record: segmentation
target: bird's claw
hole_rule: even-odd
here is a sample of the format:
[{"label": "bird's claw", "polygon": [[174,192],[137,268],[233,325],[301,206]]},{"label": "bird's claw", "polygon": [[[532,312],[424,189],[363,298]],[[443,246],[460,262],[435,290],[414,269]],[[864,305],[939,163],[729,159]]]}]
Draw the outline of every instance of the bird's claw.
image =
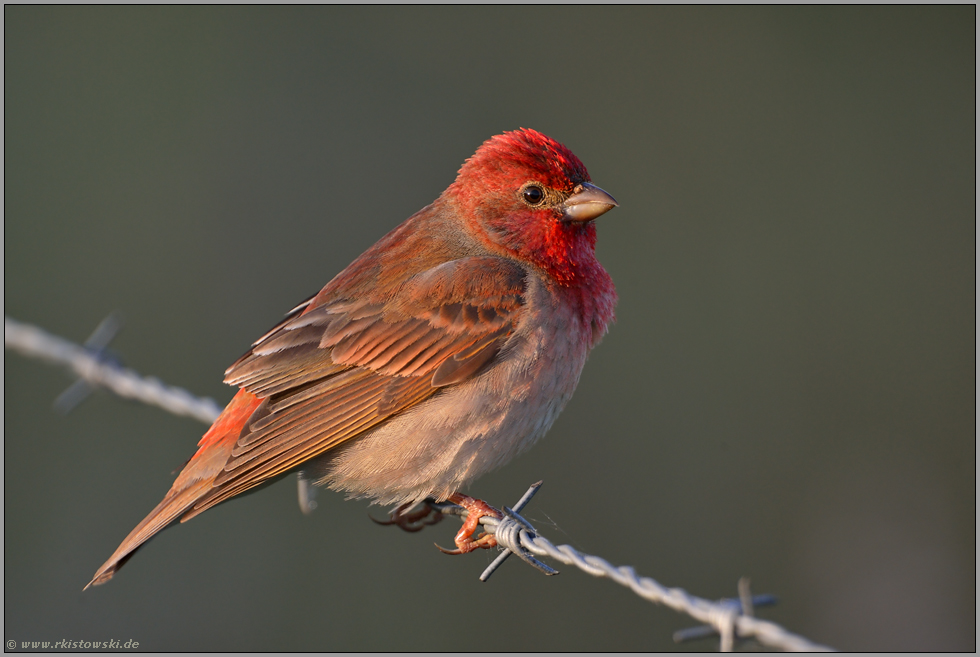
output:
[{"label": "bird's claw", "polygon": [[498,546],[494,535],[483,532],[478,536],[476,540],[472,540],[468,536],[462,541],[459,540],[459,536],[457,536],[457,548],[452,550],[446,549],[435,543],[435,547],[445,554],[454,555],[464,554],[480,548],[487,549]]},{"label": "bird's claw", "polygon": [[460,506],[468,512],[462,527],[455,537],[454,541],[457,547],[453,550],[448,550],[437,545],[435,546],[444,553],[454,555],[465,554],[479,548],[488,549],[497,546],[496,536],[483,532],[474,540],[472,536],[479,526],[480,518],[488,516],[499,519],[503,516],[499,511],[485,502],[462,494],[457,493],[448,497],[449,501]]},{"label": "bird's claw", "polygon": [[[463,508],[467,513],[462,527],[454,539],[457,548],[449,550],[435,545],[443,553],[452,555],[465,554],[477,549],[488,549],[497,546],[496,536],[483,531],[474,540],[473,535],[478,529],[482,517],[491,516],[499,519],[503,516],[497,509],[480,500],[459,494],[455,494],[449,497],[449,501]],[[444,514],[431,504],[431,500],[424,500],[416,510],[417,505],[411,502],[399,506],[392,510],[387,520],[379,520],[369,515],[370,520],[380,525],[395,525],[407,532],[417,532],[429,525],[433,525],[441,521]]]},{"label": "bird's claw", "polygon": [[442,520],[443,514],[429,504],[428,500],[421,502],[421,509],[410,511],[416,505],[412,503],[403,504],[393,510],[389,515],[389,520],[379,520],[369,515],[370,519],[377,524],[386,526],[391,525],[396,525],[404,531],[412,533],[417,532],[427,526],[436,524]]}]

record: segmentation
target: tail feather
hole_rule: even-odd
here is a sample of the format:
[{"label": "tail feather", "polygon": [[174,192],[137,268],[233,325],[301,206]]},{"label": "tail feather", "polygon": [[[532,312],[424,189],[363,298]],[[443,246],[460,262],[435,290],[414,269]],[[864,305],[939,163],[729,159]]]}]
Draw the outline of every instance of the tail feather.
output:
[{"label": "tail feather", "polygon": [[211,481],[202,481],[175,494],[171,491],[158,506],[154,508],[146,518],[136,526],[107,561],[98,570],[85,589],[105,583],[115,574],[137,549],[156,534],[178,519],[180,515],[211,489]]},{"label": "tail feather", "polygon": [[156,534],[177,520],[197,502],[213,491],[215,479],[229,459],[242,428],[262,400],[243,390],[235,396],[199,443],[199,448],[178,476],[171,489],[164,498],[130,533],[109,559],[99,569],[85,589],[105,583],[121,568],[134,552]]}]

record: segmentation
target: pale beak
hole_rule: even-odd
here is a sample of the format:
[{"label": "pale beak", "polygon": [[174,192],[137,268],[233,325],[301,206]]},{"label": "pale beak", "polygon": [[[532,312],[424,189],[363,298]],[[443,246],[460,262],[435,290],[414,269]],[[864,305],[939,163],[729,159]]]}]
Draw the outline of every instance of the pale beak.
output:
[{"label": "pale beak", "polygon": [[583,183],[576,186],[571,196],[566,199],[563,205],[563,217],[564,221],[583,222],[591,221],[610,210],[618,205],[615,199],[602,189],[589,183]]}]

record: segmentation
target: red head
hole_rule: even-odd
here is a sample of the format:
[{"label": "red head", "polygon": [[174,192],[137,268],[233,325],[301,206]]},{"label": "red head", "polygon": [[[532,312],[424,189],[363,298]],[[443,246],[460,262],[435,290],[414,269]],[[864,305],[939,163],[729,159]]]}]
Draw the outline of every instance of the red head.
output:
[{"label": "red head", "polygon": [[488,140],[464,163],[455,182],[447,190],[446,195],[461,205],[462,214],[470,227],[484,241],[519,258],[528,259],[546,271],[562,286],[590,286],[608,276],[593,256],[596,234],[592,219],[617,205],[612,197],[591,184],[588,172],[580,160],[562,144],[534,130],[522,129],[495,136]]}]

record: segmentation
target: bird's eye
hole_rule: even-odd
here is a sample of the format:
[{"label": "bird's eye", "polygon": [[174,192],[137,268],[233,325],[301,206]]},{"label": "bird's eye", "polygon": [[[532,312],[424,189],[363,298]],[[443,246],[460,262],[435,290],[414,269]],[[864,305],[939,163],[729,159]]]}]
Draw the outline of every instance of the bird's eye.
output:
[{"label": "bird's eye", "polygon": [[530,205],[538,205],[544,200],[545,196],[543,189],[540,186],[532,185],[525,188],[523,192],[523,199]]}]

